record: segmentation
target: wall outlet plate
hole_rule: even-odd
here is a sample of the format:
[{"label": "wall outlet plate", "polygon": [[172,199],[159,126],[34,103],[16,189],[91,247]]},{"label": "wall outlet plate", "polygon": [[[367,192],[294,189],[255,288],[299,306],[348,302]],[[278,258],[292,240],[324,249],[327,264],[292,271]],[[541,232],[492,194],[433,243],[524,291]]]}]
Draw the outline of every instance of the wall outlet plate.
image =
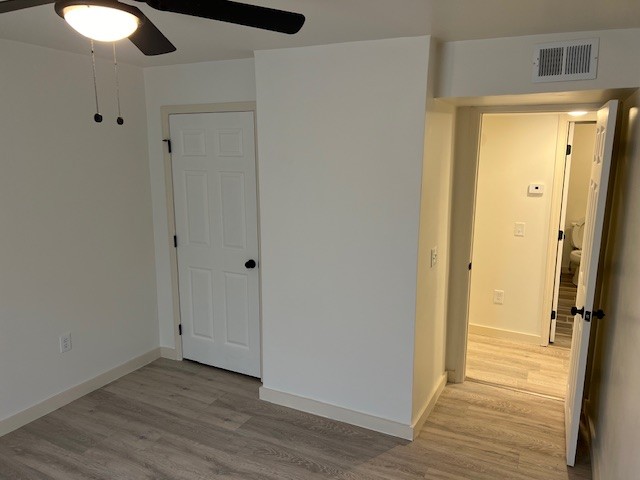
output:
[{"label": "wall outlet plate", "polygon": [[437,264],[438,255],[437,248],[438,247],[433,247],[431,250],[430,266],[433,267]]},{"label": "wall outlet plate", "polygon": [[526,224],[523,222],[516,222],[514,226],[514,236],[520,237],[524,237],[525,235],[525,230]]},{"label": "wall outlet plate", "polygon": [[496,290],[498,289],[494,290],[493,303],[496,304],[500,304],[500,305],[504,304],[504,293],[506,293],[502,290]]},{"label": "wall outlet plate", "polygon": [[69,333],[65,333],[59,337],[60,347],[60,352],[63,353],[70,351],[72,349],[71,334]]}]

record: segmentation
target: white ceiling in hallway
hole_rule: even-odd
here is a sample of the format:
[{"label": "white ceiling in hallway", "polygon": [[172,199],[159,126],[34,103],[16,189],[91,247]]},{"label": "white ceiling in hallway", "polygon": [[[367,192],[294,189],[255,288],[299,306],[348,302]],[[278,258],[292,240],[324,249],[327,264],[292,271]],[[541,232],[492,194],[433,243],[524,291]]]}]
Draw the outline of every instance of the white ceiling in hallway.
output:
[{"label": "white ceiling in hallway", "polygon": [[[251,57],[254,50],[270,49],[431,34],[443,40],[462,40],[572,31],[640,27],[640,0],[345,0],[248,0],[244,2],[303,13],[307,18],[306,24],[298,35],[291,36],[203,19],[156,11],[143,4],[129,0],[148,16],[178,48],[177,52],[157,57],[145,57],[126,40],[119,44],[120,60],[144,66],[174,64]],[[0,15],[0,38],[29,43],[72,52],[88,53],[88,40],[73,31],[55,13],[52,5],[46,5]],[[106,56],[110,53],[110,48],[104,47],[98,51]]]}]

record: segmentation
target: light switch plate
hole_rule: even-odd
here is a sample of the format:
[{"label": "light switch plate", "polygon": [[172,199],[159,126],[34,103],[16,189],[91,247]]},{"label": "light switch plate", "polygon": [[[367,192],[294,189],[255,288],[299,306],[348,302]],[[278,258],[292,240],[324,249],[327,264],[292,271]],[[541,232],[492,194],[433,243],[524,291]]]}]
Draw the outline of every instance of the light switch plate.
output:
[{"label": "light switch plate", "polygon": [[520,237],[524,237],[525,235],[525,227],[527,225],[523,222],[516,222],[514,226],[514,236]]}]

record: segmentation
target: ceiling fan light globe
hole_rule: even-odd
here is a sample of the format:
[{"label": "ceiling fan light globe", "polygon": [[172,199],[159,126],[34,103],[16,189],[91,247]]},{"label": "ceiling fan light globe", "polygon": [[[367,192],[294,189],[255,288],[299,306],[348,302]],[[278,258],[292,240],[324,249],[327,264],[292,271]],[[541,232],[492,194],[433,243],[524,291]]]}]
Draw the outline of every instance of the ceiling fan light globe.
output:
[{"label": "ceiling fan light globe", "polygon": [[71,5],[64,7],[63,12],[64,18],[71,27],[81,34],[96,41],[111,42],[123,39],[128,37],[136,31],[140,24],[139,18],[131,13],[115,8],[86,4],[88,5]]}]

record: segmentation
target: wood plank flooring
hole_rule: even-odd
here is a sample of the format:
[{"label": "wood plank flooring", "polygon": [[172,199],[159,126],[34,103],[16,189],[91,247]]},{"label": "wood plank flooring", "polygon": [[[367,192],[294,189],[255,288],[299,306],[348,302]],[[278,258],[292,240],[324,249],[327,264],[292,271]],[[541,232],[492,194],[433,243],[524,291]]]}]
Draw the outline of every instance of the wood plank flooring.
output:
[{"label": "wood plank flooring", "polygon": [[573,317],[570,312],[572,306],[576,305],[577,287],[572,283],[573,274],[563,273],[561,276],[559,291],[559,298],[557,316],[558,324],[567,324],[571,327],[573,323]]},{"label": "wood plank flooring", "polygon": [[174,479],[285,479],[403,480],[422,479],[559,479],[590,479],[588,463],[569,470],[564,464],[562,404],[556,401],[469,382],[447,387],[417,440],[411,443],[396,438],[267,403],[258,400],[259,382],[254,379],[189,362],[177,362],[161,359],[22,428],[0,438],[0,478],[28,480]]},{"label": "wood plank flooring", "polygon": [[474,334],[469,334],[467,348],[467,363],[466,378],[490,384],[499,385],[518,390],[564,399],[568,374],[570,349],[557,344],[544,347],[502,339]]}]

